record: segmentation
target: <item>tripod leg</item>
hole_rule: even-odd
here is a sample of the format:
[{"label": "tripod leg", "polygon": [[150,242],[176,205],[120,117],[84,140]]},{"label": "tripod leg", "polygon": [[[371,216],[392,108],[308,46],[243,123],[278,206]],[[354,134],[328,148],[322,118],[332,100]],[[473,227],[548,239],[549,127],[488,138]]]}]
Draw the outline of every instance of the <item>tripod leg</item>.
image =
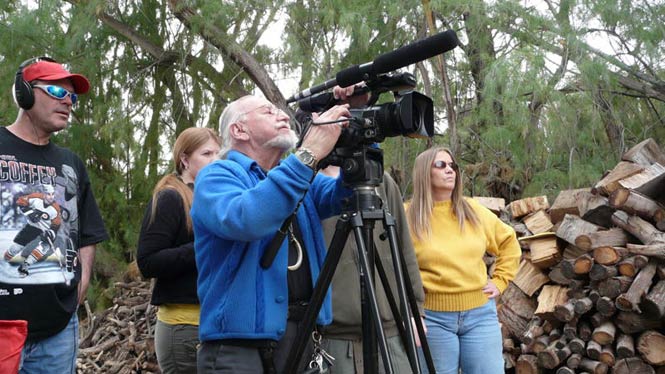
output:
[{"label": "tripod leg", "polygon": [[343,214],[339,219],[324,263],[313,290],[312,297],[301,322],[295,339],[295,343],[289,352],[285,366],[284,373],[296,373],[309,340],[309,337],[315,326],[317,316],[323,303],[323,301],[328,290],[341,255],[351,230],[348,214]]},{"label": "tripod leg", "polygon": [[[386,294],[386,299],[395,320],[395,324],[406,353],[409,360],[409,364],[413,373],[418,373],[413,363],[418,359],[410,355],[411,350],[408,347],[413,338],[407,337],[404,320],[408,321],[411,317],[405,315],[403,319],[399,308],[393,296],[392,290],[388,281],[388,276],[387,276],[380,258],[376,257],[375,260],[376,271],[379,275],[379,278]],[[414,346],[415,342],[413,342]]]},{"label": "tripod leg", "polygon": [[[387,233],[391,250],[398,296],[400,300],[401,312],[404,317],[403,321],[407,339],[404,343],[411,366],[414,373],[420,373],[420,368],[417,357],[417,350],[414,338],[414,333],[411,323],[411,316],[418,316],[413,319],[419,319],[419,314],[415,297],[411,301],[407,295],[407,289],[413,293],[412,285],[408,276],[403,255],[398,249],[398,243],[394,217],[384,210],[384,227]],[[409,309],[409,303],[413,301],[412,307],[415,307],[415,312]],[[425,340],[424,333],[420,337],[421,342]]]},{"label": "tripod leg", "polygon": [[[417,301],[414,293],[410,276],[407,271],[403,273],[405,283],[410,286],[405,288],[406,290],[412,315],[415,316],[414,319],[424,355],[427,366],[430,374],[435,374],[436,372],[424,329],[421,319],[419,315],[420,311],[418,310]],[[400,252],[399,256],[399,260],[403,269],[407,268],[406,262],[403,255]],[[394,237],[397,237],[396,233]]]},{"label": "tripod leg", "polygon": [[[361,270],[361,278],[363,278],[366,286],[364,290],[368,299],[373,321],[375,325],[377,335],[386,374],[391,374],[394,372],[389,355],[384,331],[381,323],[381,319],[376,298],[376,294],[373,280],[369,268],[367,254],[367,247],[364,242],[364,238],[361,228],[363,225],[361,214],[356,214],[352,219],[352,224],[354,231],[358,253],[359,263]],[[369,337],[363,336],[363,339],[368,339]],[[366,356],[370,352],[363,352]]]}]

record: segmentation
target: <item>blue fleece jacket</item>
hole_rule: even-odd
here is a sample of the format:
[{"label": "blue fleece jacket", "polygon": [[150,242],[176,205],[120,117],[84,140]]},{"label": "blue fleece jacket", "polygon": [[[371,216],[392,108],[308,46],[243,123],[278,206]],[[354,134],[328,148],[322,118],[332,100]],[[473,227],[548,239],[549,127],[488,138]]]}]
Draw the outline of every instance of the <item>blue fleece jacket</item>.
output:
[{"label": "blue fleece jacket", "polygon": [[[292,155],[288,157],[266,174],[255,161],[236,151],[231,151],[225,160],[218,160],[205,167],[197,175],[191,212],[195,236],[195,250],[198,273],[198,294],[201,304],[199,335],[202,341],[221,339],[281,339],[286,329],[288,298],[287,276],[288,254],[288,240],[284,241],[271,267],[264,270],[259,263],[266,248],[285,219],[294,211],[299,200],[305,195],[305,200],[296,215],[309,260],[313,284],[318,276],[326,254],[320,220],[340,213],[340,199],[350,194],[349,190],[343,187],[341,181],[318,174],[310,184],[314,172]],[[327,326],[332,321],[331,294],[329,290],[316,322]]]}]

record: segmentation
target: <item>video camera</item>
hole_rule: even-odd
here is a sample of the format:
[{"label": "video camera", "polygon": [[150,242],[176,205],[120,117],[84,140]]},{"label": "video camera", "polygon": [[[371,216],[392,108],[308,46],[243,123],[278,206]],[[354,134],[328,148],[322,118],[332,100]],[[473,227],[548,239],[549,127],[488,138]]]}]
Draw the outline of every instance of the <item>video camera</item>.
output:
[{"label": "video camera", "polygon": [[[287,99],[287,103],[298,101],[299,109],[305,113],[298,116],[303,128],[300,136],[304,136],[312,122],[308,113],[325,111],[338,103],[330,92],[318,94],[337,85],[345,87],[364,81],[366,86],[354,89],[354,95],[371,92],[371,97],[364,108],[350,110],[352,116],[349,120],[350,125],[343,130],[331,154],[319,162],[321,168],[331,165],[342,166],[345,183],[353,187],[364,185],[376,186],[381,182],[383,173],[383,154],[374,144],[383,142],[386,137],[403,136],[417,138],[431,137],[434,133],[433,114],[433,102],[429,97],[413,90],[416,85],[415,77],[409,73],[394,74],[393,70],[418,62],[455,48],[460,43],[454,31],[449,30],[379,56],[372,62],[352,66],[337,73],[335,78],[301,92]],[[392,92],[394,96],[394,102],[375,105],[381,93]]]},{"label": "video camera", "polygon": [[[433,101],[425,95],[413,90],[415,86],[415,77],[409,73],[380,74],[374,79],[366,81],[366,86],[354,89],[354,95],[361,95],[372,92],[367,104],[364,108],[350,109],[349,126],[343,129],[333,151],[319,163],[322,168],[331,165],[341,166],[344,171],[345,182],[351,185],[362,182],[377,186],[383,175],[383,158],[380,150],[373,145],[383,142],[387,137],[402,136],[416,138],[425,138],[433,136],[434,131],[433,112]],[[332,93],[322,93],[299,100],[298,105],[301,111],[307,113],[324,111],[339,103],[333,97]],[[380,95],[389,91],[393,93],[395,101],[376,105]],[[300,114],[300,119],[306,118],[303,125],[303,137],[307,132],[311,123],[308,114]]]}]

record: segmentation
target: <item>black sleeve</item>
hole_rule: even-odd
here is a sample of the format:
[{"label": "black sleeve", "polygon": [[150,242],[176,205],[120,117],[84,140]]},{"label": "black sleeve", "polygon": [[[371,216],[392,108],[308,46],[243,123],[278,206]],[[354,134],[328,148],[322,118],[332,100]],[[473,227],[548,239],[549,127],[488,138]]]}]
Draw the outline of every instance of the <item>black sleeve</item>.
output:
[{"label": "black sleeve", "polygon": [[403,205],[401,192],[398,185],[388,173],[384,173],[384,183],[388,208],[395,219],[396,229],[399,244],[403,254],[411,283],[421,315],[424,315],[423,305],[425,296],[418,263],[410,233],[405,211]]},{"label": "black sleeve", "polygon": [[80,158],[76,157],[78,173],[80,177],[79,182],[78,210],[79,212],[79,247],[83,247],[101,242],[108,239],[108,234],[105,227],[95,198],[93,193],[91,184],[85,166]]},{"label": "black sleeve", "polygon": [[194,243],[190,238],[183,240],[178,238],[186,227],[186,219],[182,204],[182,200],[176,191],[169,189],[165,189],[158,194],[156,213],[153,221],[150,223],[152,200],[148,205],[145,212],[139,237],[137,253],[137,264],[143,276],[149,278],[168,278],[175,277],[188,272],[196,271],[196,266],[194,252]]}]

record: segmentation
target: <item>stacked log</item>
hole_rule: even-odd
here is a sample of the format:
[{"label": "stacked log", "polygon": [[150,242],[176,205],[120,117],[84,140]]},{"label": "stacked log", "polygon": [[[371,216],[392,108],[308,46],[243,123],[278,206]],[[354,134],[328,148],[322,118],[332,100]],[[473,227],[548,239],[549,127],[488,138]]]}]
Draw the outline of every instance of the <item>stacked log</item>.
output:
[{"label": "stacked log", "polygon": [[519,200],[509,203],[506,210],[513,223],[519,225],[518,236],[526,225],[527,233],[520,238],[524,253],[517,276],[502,296],[498,311],[504,337],[504,355],[507,372],[564,374],[571,373],[665,373],[665,166],[665,155],[651,138],[629,149],[615,168],[609,172],[592,188],[562,191],[550,207],[545,196]]},{"label": "stacked log", "polygon": [[128,282],[119,282],[114,284],[115,294],[112,307],[97,313],[93,314],[86,302],[87,318],[81,319],[79,354],[77,360],[77,373],[82,374],[110,373],[127,374],[142,373],[140,374],[160,373],[156,358],[154,347],[154,327],[156,319],[156,308],[150,305],[150,282],[135,280]]}]

